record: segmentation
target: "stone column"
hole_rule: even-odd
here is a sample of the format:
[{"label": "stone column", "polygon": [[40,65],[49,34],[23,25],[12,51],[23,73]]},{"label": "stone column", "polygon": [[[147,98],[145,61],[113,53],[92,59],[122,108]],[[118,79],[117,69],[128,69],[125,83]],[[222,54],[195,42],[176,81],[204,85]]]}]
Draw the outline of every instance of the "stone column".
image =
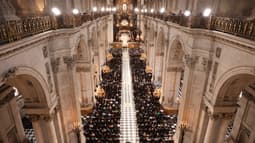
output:
[{"label": "stone column", "polygon": [[215,142],[216,140],[215,136],[216,130],[215,130],[216,128],[216,121],[218,117],[215,115],[209,115],[209,120],[205,136],[204,143],[217,143]]},{"label": "stone column", "polygon": [[206,130],[207,124],[208,126],[208,120],[209,120],[206,109],[205,107],[204,109],[202,109],[199,122],[200,122],[198,127],[197,136],[196,134],[196,139],[198,143],[203,143],[204,138]]},{"label": "stone column", "polygon": [[225,138],[226,132],[226,130],[228,126],[229,122],[232,117],[232,114],[228,113],[213,114],[210,114],[209,112],[209,121],[206,132],[204,140],[204,143],[223,143]]},{"label": "stone column", "polygon": [[47,132],[46,134],[48,134],[48,141],[51,143],[58,143],[57,138],[55,127],[53,120],[53,116],[51,115],[45,115],[47,116],[42,116],[44,126]]},{"label": "stone column", "polygon": [[[197,130],[197,128],[199,124],[200,112],[201,112],[203,97],[205,90],[205,86],[207,83],[209,67],[210,63],[208,58],[195,55],[185,55],[184,60],[185,66],[184,71],[184,75],[182,93],[182,97],[180,100],[178,119],[178,125],[180,125],[180,121],[186,121],[189,125],[191,130],[190,130],[189,134],[185,134],[184,136],[185,140],[192,142],[196,142],[195,141]],[[176,134],[176,138],[179,138],[180,134],[179,129],[177,129]]]},{"label": "stone column", "polygon": [[[73,57],[65,55],[61,55],[62,58],[57,58],[56,61],[53,58],[52,63],[53,69],[55,73],[55,78],[57,91],[58,91],[60,107],[60,111],[62,124],[62,129],[63,133],[64,141],[63,143],[75,142],[76,141],[76,137],[74,133],[72,131],[72,123],[78,120],[80,121],[80,105],[77,94],[75,94],[75,90],[74,83],[75,82],[74,75],[75,77],[74,70],[74,61]],[[50,123],[51,124],[50,122],[46,124],[48,124],[51,129]]]},{"label": "stone column", "polygon": [[29,115],[29,117],[32,123],[33,128],[35,133],[36,141],[38,143],[43,143],[47,140],[45,140],[46,138],[44,136],[42,127],[40,119],[40,116],[38,115]]},{"label": "stone column", "polygon": [[177,92],[178,94],[179,87],[181,76],[181,68],[176,67],[170,68],[172,67],[168,67],[166,70],[165,77],[164,86],[163,84],[164,90],[164,100],[163,104],[167,106],[173,106],[177,97]]},{"label": "stone column", "polygon": [[57,136],[58,142],[60,143],[64,142],[63,135],[63,130],[62,132],[63,127],[62,126],[60,113],[59,108],[60,108],[58,104],[55,110],[55,114],[56,113],[54,118],[54,122]]},{"label": "stone column", "polygon": [[223,143],[226,135],[226,131],[229,124],[230,120],[225,118],[226,119],[221,119],[221,121],[219,129],[217,132],[218,133],[217,142],[214,143]]}]

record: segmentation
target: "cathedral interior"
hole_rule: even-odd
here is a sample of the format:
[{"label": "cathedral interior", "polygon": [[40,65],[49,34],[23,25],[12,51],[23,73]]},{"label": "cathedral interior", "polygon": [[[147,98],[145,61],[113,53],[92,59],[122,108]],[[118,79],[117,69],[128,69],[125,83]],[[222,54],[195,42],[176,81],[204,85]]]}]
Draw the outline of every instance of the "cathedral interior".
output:
[{"label": "cathedral interior", "polygon": [[0,143],[255,143],[255,0],[250,0],[0,0]]}]

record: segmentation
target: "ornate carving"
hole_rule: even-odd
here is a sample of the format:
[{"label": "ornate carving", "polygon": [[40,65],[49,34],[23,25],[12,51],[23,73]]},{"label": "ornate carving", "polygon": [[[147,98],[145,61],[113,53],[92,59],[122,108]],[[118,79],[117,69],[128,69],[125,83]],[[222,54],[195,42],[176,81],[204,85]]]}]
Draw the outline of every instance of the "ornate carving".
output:
[{"label": "ornate carving", "polygon": [[48,48],[46,46],[42,48],[44,58],[47,58],[48,56]]},{"label": "ornate carving", "polygon": [[76,72],[90,72],[90,68],[88,67],[76,67]]},{"label": "ornate carving", "polygon": [[217,46],[215,56],[218,58],[220,58],[221,54],[221,51],[222,49],[218,47]]},{"label": "ornate carving", "polygon": [[47,80],[49,85],[50,93],[54,92],[53,91],[53,87],[52,78],[51,76],[49,63],[46,63],[45,65],[47,76]]},{"label": "ornate carving", "polygon": [[56,73],[57,73],[59,68],[60,62],[60,58],[59,57],[55,59],[53,59],[51,60],[51,64],[53,72]]},{"label": "ornate carving", "polygon": [[215,84],[216,76],[218,68],[218,62],[215,62],[214,65],[212,74],[211,81],[210,85],[209,90],[212,94],[213,91],[214,85]]},{"label": "ornate carving", "polygon": [[52,112],[54,113],[40,115],[40,117],[42,120],[49,121],[53,120],[55,112]]},{"label": "ornate carving", "polygon": [[214,119],[212,120],[223,119],[233,119],[234,115],[234,113],[212,113],[211,111],[207,110],[207,111],[209,118]]},{"label": "ornate carving", "polygon": [[205,71],[209,71],[210,70],[212,65],[212,61],[207,58],[203,57],[201,63],[203,67],[204,72]]},{"label": "ornate carving", "polygon": [[4,74],[2,81],[5,82],[9,79],[12,78],[13,78],[17,75],[15,74],[17,70],[17,68],[15,67],[11,68]]},{"label": "ornate carving", "polygon": [[198,56],[185,55],[184,58],[184,63],[190,68],[194,68],[195,64],[198,62],[199,58]]},{"label": "ornate carving", "polygon": [[64,56],[63,58],[63,62],[67,65],[67,69],[69,70],[73,70],[72,69],[74,65],[74,61],[73,57],[69,56]]},{"label": "ornate carving", "polygon": [[28,118],[33,122],[40,120],[40,115],[33,114],[29,114],[31,115],[28,115]]}]

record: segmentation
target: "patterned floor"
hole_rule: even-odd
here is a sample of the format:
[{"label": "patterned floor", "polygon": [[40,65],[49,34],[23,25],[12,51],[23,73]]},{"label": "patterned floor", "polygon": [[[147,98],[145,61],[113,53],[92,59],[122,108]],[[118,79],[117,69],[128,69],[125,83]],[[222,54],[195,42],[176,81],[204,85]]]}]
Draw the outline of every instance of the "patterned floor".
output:
[{"label": "patterned floor", "polygon": [[22,121],[24,129],[25,135],[28,141],[28,143],[36,143],[36,139],[34,130],[32,126],[32,124],[30,120],[28,118],[24,117],[23,119],[22,117]]},{"label": "patterned floor", "polygon": [[26,137],[29,143],[36,143],[35,132],[34,134],[34,129],[24,129]]},{"label": "patterned floor", "polygon": [[134,99],[133,95],[132,82],[130,65],[128,49],[124,49],[123,52],[122,63],[123,61],[122,68],[122,87],[121,106],[121,110],[120,129],[121,134],[120,137],[120,142],[123,143],[128,143],[126,142],[133,143],[138,143],[139,141],[138,130],[137,126],[136,113]]}]

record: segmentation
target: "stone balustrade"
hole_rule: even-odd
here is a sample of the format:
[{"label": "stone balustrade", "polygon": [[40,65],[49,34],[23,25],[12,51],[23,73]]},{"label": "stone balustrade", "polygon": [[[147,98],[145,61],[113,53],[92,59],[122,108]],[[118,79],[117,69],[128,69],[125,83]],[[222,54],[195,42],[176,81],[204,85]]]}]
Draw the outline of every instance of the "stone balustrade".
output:
[{"label": "stone balustrade", "polygon": [[94,13],[92,14],[69,15],[64,15],[53,17],[55,16],[39,16],[26,18],[22,18],[19,20],[6,21],[0,22],[0,45],[1,45],[15,41],[20,39],[40,33],[50,30],[56,29],[67,28],[71,28],[79,26],[88,21],[91,21],[101,17],[104,16],[108,15],[110,13]]},{"label": "stone balustrade", "polygon": [[152,18],[157,18],[164,21],[169,22],[175,23],[182,26],[193,28],[199,28],[213,30],[222,32],[234,35],[248,39],[253,40],[255,40],[255,19],[251,20],[248,20],[237,18],[218,17],[214,16],[208,17],[204,17],[201,15],[194,16],[190,17],[186,17],[182,14],[177,15],[173,14],[168,14],[170,15],[164,14],[160,14],[156,13],[158,14],[144,14],[147,16],[154,17]]}]

